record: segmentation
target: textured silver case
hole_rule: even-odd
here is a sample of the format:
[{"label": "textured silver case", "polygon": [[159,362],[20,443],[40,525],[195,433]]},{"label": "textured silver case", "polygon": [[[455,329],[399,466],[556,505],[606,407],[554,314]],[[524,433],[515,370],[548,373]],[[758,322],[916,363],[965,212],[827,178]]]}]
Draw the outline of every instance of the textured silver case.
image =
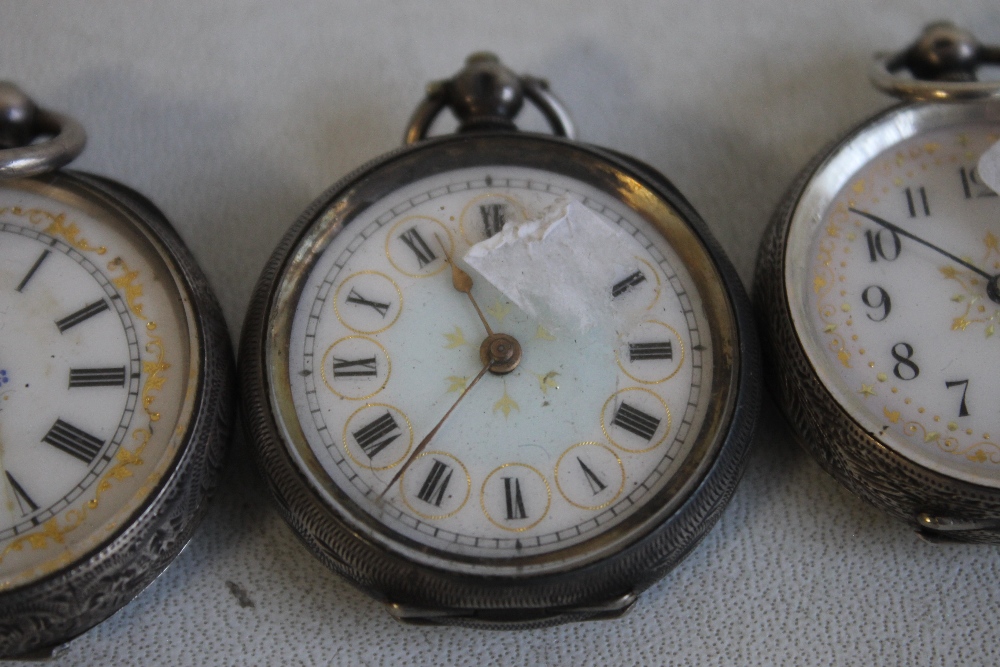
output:
[{"label": "textured silver case", "polygon": [[76,563],[37,582],[0,593],[0,657],[44,655],[114,614],[147,587],[185,547],[207,508],[207,502],[218,483],[225,458],[235,405],[233,360],[230,341],[221,310],[205,278],[179,236],[152,203],[134,191],[108,179],[78,172],[62,171],[35,179],[54,187],[69,186],[98,206],[117,210],[158,240],[170,256],[162,258],[183,279],[182,289],[191,302],[195,320],[188,325],[195,328],[201,353],[197,392],[189,430],[173,464],[146,502],[115,535]]},{"label": "textured silver case", "polygon": [[[801,445],[840,483],[868,502],[917,529],[931,539],[948,539],[975,542],[1000,542],[1000,490],[969,483],[927,469],[898,454],[860,426],[824,386],[807,357],[792,320],[788,296],[785,289],[786,248],[791,221],[809,184],[826,168],[834,155],[845,149],[865,150],[863,143],[854,141],[865,132],[898,132],[905,138],[954,124],[979,120],[1000,123],[1000,105],[994,102],[910,104],[893,107],[861,124],[817,157],[798,176],[775,213],[759,249],[754,288],[754,305],[761,329],[766,383],[789,421]],[[971,527],[964,530],[934,531],[920,518],[929,517],[951,525]]]},{"label": "textured silver case", "polygon": [[[243,422],[257,462],[282,515],[305,544],[325,565],[388,606],[396,617],[416,623],[454,624],[490,628],[525,628],[622,614],[640,592],[673,568],[710,530],[727,504],[744,469],[759,409],[760,379],[757,343],[748,301],[735,272],[693,209],[662,176],[639,162],[612,152],[553,137],[516,132],[484,132],[431,139],[376,159],[331,187],[308,208],[284,237],[260,277],[244,325],[240,348]],[[733,401],[710,461],[695,472],[678,505],[664,517],[650,506],[639,534],[614,555],[567,571],[522,577],[461,575],[412,562],[366,538],[318,496],[294,462],[283,439],[270,398],[267,348],[276,312],[292,307],[296,296],[277,290],[286,271],[299,269],[294,249],[336,200],[338,213],[349,225],[352,214],[393,189],[428,174],[479,164],[527,165],[570,175],[591,182],[613,183],[612,193],[633,178],[667,202],[685,219],[710,256],[721,279],[735,327]]]}]

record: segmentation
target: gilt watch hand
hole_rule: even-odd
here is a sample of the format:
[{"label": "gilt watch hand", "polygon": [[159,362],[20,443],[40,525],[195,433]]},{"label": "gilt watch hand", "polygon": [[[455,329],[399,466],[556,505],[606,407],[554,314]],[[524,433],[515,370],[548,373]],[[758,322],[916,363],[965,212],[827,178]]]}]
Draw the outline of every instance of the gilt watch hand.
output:
[{"label": "gilt watch hand", "polygon": [[435,232],[435,237],[441,246],[447,261],[451,268],[453,285],[456,290],[467,294],[486,329],[489,336],[493,336],[493,332],[480,308],[472,295],[473,280],[469,274],[458,267],[452,259],[446,247],[439,236]]},{"label": "gilt watch hand", "polygon": [[451,406],[439,421],[428,433],[416,447],[410,456],[392,478],[379,496],[381,500],[402,476],[409,467],[423,451],[468,392],[481,380],[494,363],[492,359],[485,364],[480,372],[470,383]]},{"label": "gilt watch hand", "polygon": [[996,303],[1000,303],[1000,274],[993,275],[918,236],[898,226],[872,214],[853,208],[849,208],[850,211],[868,219],[889,230],[913,240],[933,250],[966,268],[988,280],[986,291],[989,298]]}]

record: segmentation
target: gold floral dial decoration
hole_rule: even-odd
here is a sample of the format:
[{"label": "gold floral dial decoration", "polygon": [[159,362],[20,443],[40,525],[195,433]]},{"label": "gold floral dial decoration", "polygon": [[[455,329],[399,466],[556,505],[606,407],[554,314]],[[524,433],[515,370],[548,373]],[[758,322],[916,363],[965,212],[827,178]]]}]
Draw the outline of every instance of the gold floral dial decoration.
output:
[{"label": "gold floral dial decoration", "polygon": [[1000,363],[996,324],[1000,316],[1000,197],[981,175],[993,173],[984,156],[1000,144],[1000,83],[976,79],[976,69],[989,63],[992,52],[967,32],[945,22],[931,23],[906,50],[876,55],[870,77],[876,88],[907,101],[866,120],[808,166],[777,211],[758,256],[755,290],[770,357],[767,366],[775,395],[802,442],[824,468],[855,493],[934,540],[1000,542],[1000,446],[998,442],[1000,381],[992,370]]},{"label": "gold floral dial decoration", "polygon": [[830,201],[822,218],[807,233],[805,224],[791,229],[792,243],[798,243],[798,234],[811,234],[804,270],[789,273],[789,289],[797,299],[794,314],[812,355],[845,404],[889,446],[922,465],[973,483],[1000,487],[1000,427],[992,397],[1000,393],[1000,381],[987,370],[1000,364],[1000,338],[994,338],[1000,300],[989,288],[993,276],[1000,275],[1000,259],[995,224],[1000,215],[1000,196],[981,183],[976,172],[979,156],[1000,139],[1000,130],[990,126],[973,126],[928,133],[893,146],[865,164]]},{"label": "gold floral dial decoration", "polygon": [[70,117],[40,109],[15,85],[0,81],[0,128],[8,138],[0,153],[0,558],[0,657],[41,657],[115,613],[148,586],[183,548],[200,519],[218,479],[232,414],[231,389],[232,359],[224,323],[207,283],[173,228],[147,199],[111,179],[58,169],[82,151],[85,133]]}]

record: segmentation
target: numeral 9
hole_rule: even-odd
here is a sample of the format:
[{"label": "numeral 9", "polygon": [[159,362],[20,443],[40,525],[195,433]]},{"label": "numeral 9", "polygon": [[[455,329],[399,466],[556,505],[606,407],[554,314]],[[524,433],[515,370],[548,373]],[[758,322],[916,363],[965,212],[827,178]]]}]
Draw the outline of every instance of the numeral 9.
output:
[{"label": "numeral 9", "polygon": [[862,300],[867,307],[874,309],[882,309],[881,317],[875,317],[870,313],[866,314],[869,319],[876,322],[880,322],[886,319],[891,311],[891,299],[888,293],[882,287],[873,285],[866,288],[862,293]]}]

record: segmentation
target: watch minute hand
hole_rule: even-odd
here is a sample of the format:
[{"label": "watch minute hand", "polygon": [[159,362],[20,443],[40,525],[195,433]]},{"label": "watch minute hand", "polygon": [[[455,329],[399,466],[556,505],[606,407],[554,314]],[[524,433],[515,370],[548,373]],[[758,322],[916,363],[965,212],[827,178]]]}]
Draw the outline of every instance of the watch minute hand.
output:
[{"label": "watch minute hand", "polygon": [[491,360],[485,364],[478,375],[474,378],[437,423],[417,446],[379,495],[379,499],[382,499],[402,476],[409,467],[423,451],[461,401],[478,382],[483,378],[494,362]]},{"label": "watch minute hand", "polygon": [[847,209],[852,212],[868,219],[875,223],[896,233],[918,242],[985,278],[989,281],[993,281],[995,277],[976,266],[966,261],[914,234],[898,226],[872,214],[853,208]]}]

